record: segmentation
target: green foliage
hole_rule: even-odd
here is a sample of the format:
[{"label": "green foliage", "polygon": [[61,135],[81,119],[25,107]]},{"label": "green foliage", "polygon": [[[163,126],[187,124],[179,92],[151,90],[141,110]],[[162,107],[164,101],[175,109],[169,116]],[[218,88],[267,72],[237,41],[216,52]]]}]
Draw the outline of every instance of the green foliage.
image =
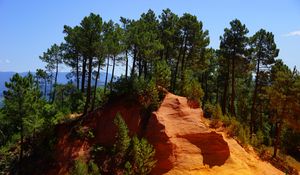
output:
[{"label": "green foliage", "polygon": [[157,61],[155,64],[154,68],[153,77],[156,83],[156,85],[163,87],[167,89],[170,87],[171,76],[171,72],[170,68],[165,60],[161,60],[163,61]]},{"label": "green foliage", "polygon": [[131,153],[133,157],[133,165],[135,172],[135,174],[149,174],[156,163],[156,160],[154,160],[155,152],[153,146],[148,143],[147,140],[143,139],[141,139],[139,140],[135,135],[132,139],[132,151]]},{"label": "green foliage", "polygon": [[205,116],[209,118],[211,118],[215,120],[220,120],[223,116],[223,114],[221,108],[219,104],[215,105],[214,105],[210,103],[205,103],[204,108]]},{"label": "green foliage", "polygon": [[145,79],[141,78],[137,79],[136,79],[133,84],[133,89],[135,89],[138,97],[139,102],[147,109],[148,108],[150,108],[154,110],[159,106],[159,96],[157,88],[154,81],[153,80],[147,81]]},{"label": "green foliage", "polygon": [[73,136],[74,136],[81,139],[91,139],[95,138],[94,132],[92,128],[86,126],[76,125],[73,129],[73,134],[72,132]]},{"label": "green foliage", "polygon": [[238,136],[239,132],[242,127],[241,125],[235,118],[231,117],[229,118],[228,116],[229,120],[225,117],[224,116],[225,120],[223,119],[226,124],[228,125],[227,128],[227,133],[230,137],[237,136]]},{"label": "green foliage", "polygon": [[137,99],[146,109],[150,109],[150,111],[157,109],[159,105],[159,93],[154,80],[149,80],[142,78],[144,77],[137,78],[139,77],[131,77],[133,78],[127,80],[125,77],[121,77],[118,81],[114,83],[114,94],[117,95],[129,94],[134,98],[132,99]]},{"label": "green foliage", "polygon": [[96,165],[92,159],[91,161],[89,161],[88,167],[89,171],[89,175],[100,175],[100,171],[98,165],[97,167],[97,163]]},{"label": "green foliage", "polygon": [[[114,145],[113,151],[112,164],[111,166],[115,169],[117,166],[117,169],[125,174],[131,175],[136,174],[149,174],[152,169],[155,165],[156,161],[154,159],[155,151],[152,145],[151,145],[144,139],[139,139],[135,136],[131,139],[128,134],[128,129],[126,124],[122,118],[120,114],[116,114],[115,123],[118,129],[116,136],[116,141]],[[103,149],[100,150],[103,151]]]},{"label": "green foliage", "polygon": [[190,99],[195,100],[199,102],[201,102],[202,96],[203,98],[204,93],[201,87],[201,84],[194,78],[191,70],[188,70],[184,72],[181,84],[179,85],[181,86],[180,93],[181,95],[185,96]]},{"label": "green foliage", "polygon": [[215,107],[215,110],[213,112],[213,116],[215,119],[219,119],[222,118],[223,114],[222,113],[221,107],[218,103]]},{"label": "green foliage", "polygon": [[56,104],[45,104],[41,109],[41,116],[43,116],[45,120],[45,125],[49,127],[60,123],[64,121],[65,121],[66,117],[70,112],[67,107],[60,110],[59,109]]},{"label": "green foliage", "polygon": [[99,107],[103,107],[107,102],[109,98],[109,92],[105,92],[103,88],[97,88],[96,93],[95,106]]},{"label": "green foliage", "polygon": [[73,168],[70,173],[72,175],[100,175],[100,171],[98,166],[93,162],[95,161],[91,160],[87,162],[81,157],[80,157],[76,160],[75,160]]},{"label": "green foliage", "polygon": [[[238,138],[241,144],[251,144],[257,148],[264,144],[268,146],[280,147],[284,151],[294,155],[299,155],[300,105],[300,76],[296,68],[292,71],[280,60],[275,60],[279,53],[272,33],[261,29],[252,36],[248,37],[248,29],[237,18],[230,22],[230,27],[225,29],[223,34],[220,38],[220,48],[216,50],[207,47],[209,43],[208,31],[203,29],[203,24],[193,15],[186,13],[179,17],[169,9],[165,9],[158,18],[152,9],[143,14],[136,20],[121,18],[122,28],[112,20],[104,22],[100,16],[92,13],[83,19],[80,24],[74,27],[64,26],[65,43],[52,45],[40,58],[46,64],[46,70],[38,69],[34,78],[30,73],[25,77],[15,74],[6,85],[3,106],[0,110],[0,170],[16,164],[17,156],[13,157],[8,151],[20,141],[27,140],[29,144],[55,125],[66,121],[66,114],[86,112],[92,108],[104,106],[110,97],[128,95],[130,99],[139,101],[144,107],[143,112],[148,114],[157,109],[162,96],[157,87],[160,86],[170,90],[191,100],[204,101],[205,116],[212,119],[211,126],[218,127],[225,127],[230,136]],[[114,165],[124,174],[148,174],[155,163],[153,147],[143,139],[128,136],[128,128],[119,113],[114,121],[117,126],[116,142],[113,150],[109,154]],[[98,79],[99,71],[106,67],[106,75],[108,76],[112,60],[110,92],[105,91],[107,83],[107,77],[104,89],[95,87],[92,93],[92,79]],[[76,88],[73,82],[64,85],[57,83],[58,68],[63,62],[71,68],[70,78],[76,78]],[[88,165],[79,159],[74,165],[74,173],[83,174],[99,174],[99,169],[95,163],[91,161]],[[76,130],[76,135],[84,139],[91,139],[95,137],[91,129],[79,126]],[[120,64],[125,65],[126,75],[119,78],[114,82],[114,68]],[[44,144],[40,144],[34,149],[48,149],[54,142],[54,138]],[[98,153],[109,152],[108,148],[100,147],[93,150]],[[51,88],[51,99],[47,97],[47,82]],[[132,57],[132,65],[129,65],[128,57]],[[10,163],[3,165],[3,160]],[[43,94],[39,90],[44,87]],[[132,76],[127,75],[130,70]],[[26,155],[31,154],[29,149]]]},{"label": "green foliage", "polygon": [[66,94],[66,100],[67,106],[69,106],[70,111],[73,112],[82,112],[84,108],[84,105],[86,98],[83,93],[77,90],[75,91],[74,91],[70,94]]},{"label": "green foliage", "polygon": [[254,147],[259,147],[263,144],[264,138],[263,132],[260,130],[258,130],[254,136],[253,134],[251,141],[251,145],[256,146]]},{"label": "green foliage", "polygon": [[125,122],[119,113],[115,116],[114,122],[117,127],[117,130],[116,141],[114,145],[115,152],[116,152],[122,156],[125,156],[126,153],[130,144],[131,139],[130,138],[128,134],[129,131]]},{"label": "green foliage", "polygon": [[88,166],[85,161],[81,158],[80,158],[76,160],[75,160],[73,169],[72,170],[70,174],[73,175],[87,175],[88,173]]},{"label": "green foliage", "polygon": [[72,110],[72,112],[79,112],[80,108],[82,104],[83,97],[82,95],[76,88],[73,84],[69,83],[65,84],[56,84],[54,87],[55,98],[54,103],[59,110],[63,111],[67,109],[68,110],[71,112],[70,110]]},{"label": "green foliage", "polygon": [[124,174],[127,175],[134,175],[134,174],[131,163],[128,161],[127,161],[124,166],[125,171]]}]

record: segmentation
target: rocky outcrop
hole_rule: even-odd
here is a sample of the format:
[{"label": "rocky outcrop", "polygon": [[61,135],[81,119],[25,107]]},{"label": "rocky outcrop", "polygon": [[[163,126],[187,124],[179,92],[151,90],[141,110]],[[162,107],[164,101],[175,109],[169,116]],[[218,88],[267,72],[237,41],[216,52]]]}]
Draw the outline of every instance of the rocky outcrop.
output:
[{"label": "rocky outcrop", "polygon": [[[186,98],[167,93],[159,109],[153,113],[149,120],[143,115],[143,107],[136,101],[130,99],[122,98],[116,99],[110,102],[102,109],[97,110],[91,113],[84,120],[63,124],[58,127],[58,143],[55,147],[54,153],[55,161],[51,167],[51,169],[43,174],[66,174],[72,166],[75,159],[81,156],[88,158],[91,148],[96,144],[110,146],[115,142],[116,127],[113,122],[117,112],[121,113],[123,118],[127,124],[130,131],[130,135],[137,135],[145,137],[155,147],[157,163],[151,174],[156,175],[164,174],[171,175],[201,174],[208,175],[225,175],[229,174],[236,175],[267,175],[271,174],[274,175],[285,174],[275,168],[270,164],[259,159],[254,152],[245,151],[234,139],[225,137],[225,134],[221,132],[216,132],[207,126],[203,117],[203,111],[193,103],[189,102]],[[81,139],[73,136],[75,126],[91,129],[95,135],[93,139]]]},{"label": "rocky outcrop", "polygon": [[157,166],[152,170],[152,175],[163,174],[244,174],[284,174],[268,163],[262,161],[256,156],[245,151],[235,140],[224,137],[224,134],[213,131],[205,125],[203,117],[203,111],[199,108],[195,108],[194,105],[190,107],[188,100],[184,97],[177,96],[168,92],[158,111],[154,112],[149,121],[146,133],[146,138],[154,145],[156,152]]}]

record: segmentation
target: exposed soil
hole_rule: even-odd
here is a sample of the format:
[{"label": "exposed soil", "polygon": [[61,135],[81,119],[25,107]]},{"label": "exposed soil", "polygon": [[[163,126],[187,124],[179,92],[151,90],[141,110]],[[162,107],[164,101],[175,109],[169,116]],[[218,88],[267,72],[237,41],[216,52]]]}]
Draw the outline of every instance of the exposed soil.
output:
[{"label": "exposed soil", "polygon": [[[264,175],[279,175],[284,173],[273,167],[270,163],[260,160],[254,151],[247,151],[238,144],[234,139],[225,137],[224,132],[216,132],[208,127],[204,122],[202,109],[198,107],[196,103],[189,102],[186,98],[167,93],[167,94],[160,107],[156,112],[154,112],[147,123],[144,122],[143,107],[136,102],[126,98],[115,99],[107,104],[103,109],[99,109],[89,114],[84,120],[62,125],[58,129],[58,143],[55,147],[54,153],[56,160],[54,164],[46,174],[67,174],[76,158],[83,156],[89,159],[92,146],[96,144],[111,146],[115,140],[116,128],[113,121],[117,112],[120,112],[128,126],[131,135],[135,134],[146,137],[151,144],[155,146],[157,164],[152,173],[153,175],[166,174],[203,174],[208,175],[223,174]],[[93,138],[83,138],[74,137],[74,128],[80,126],[84,130],[91,130],[94,134]],[[146,126],[141,126],[147,124]]]}]

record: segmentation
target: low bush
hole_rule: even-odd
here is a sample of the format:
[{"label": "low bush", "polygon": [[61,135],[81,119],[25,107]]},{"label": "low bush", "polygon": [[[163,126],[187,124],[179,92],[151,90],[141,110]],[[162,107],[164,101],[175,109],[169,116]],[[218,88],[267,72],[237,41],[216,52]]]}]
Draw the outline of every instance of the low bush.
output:
[{"label": "low bush", "polygon": [[109,91],[106,91],[106,93],[102,87],[100,87],[96,89],[95,105],[97,107],[103,107],[107,102],[109,98]]},{"label": "low bush", "polygon": [[106,159],[103,162],[100,168],[104,173],[115,174],[125,174],[129,175],[140,174],[146,175],[150,173],[153,167],[155,166],[156,160],[154,159],[155,151],[154,147],[145,139],[140,139],[136,136],[131,137],[127,134],[129,133],[128,128],[125,122],[120,114],[117,114],[114,121],[117,128],[116,140],[115,143],[111,149],[98,146],[93,147],[93,155],[96,155],[101,152],[107,155]]},{"label": "low bush", "polygon": [[118,96],[126,94],[127,95],[129,94],[133,99],[137,99],[145,108],[150,110],[151,111],[156,109],[159,105],[159,92],[155,83],[154,79],[148,80],[149,79],[144,79],[143,75],[142,77],[133,77],[129,79],[127,79],[124,77],[119,78],[113,85],[113,90],[112,95]]},{"label": "low bush", "polygon": [[165,60],[161,60],[163,61],[157,61],[154,66],[154,71],[153,75],[152,75],[155,82],[157,86],[160,86],[167,89],[170,87],[171,77],[171,71],[169,66]]},{"label": "low bush", "polygon": [[193,75],[191,70],[188,70],[183,73],[183,75],[182,80],[180,86],[180,94],[186,97],[191,100],[196,100],[201,106],[201,99],[203,98],[204,94],[203,89],[202,91],[201,85],[196,79]]},{"label": "low bush", "polygon": [[93,160],[90,160],[88,163],[81,157],[76,160],[75,160],[73,168],[70,173],[72,175],[100,175],[99,167],[95,164]]}]

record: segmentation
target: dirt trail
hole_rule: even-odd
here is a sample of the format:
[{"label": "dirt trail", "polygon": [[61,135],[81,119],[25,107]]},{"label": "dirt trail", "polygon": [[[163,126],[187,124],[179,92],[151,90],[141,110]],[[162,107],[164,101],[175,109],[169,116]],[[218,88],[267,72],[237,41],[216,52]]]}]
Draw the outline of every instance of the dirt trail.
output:
[{"label": "dirt trail", "polygon": [[189,106],[186,98],[178,96],[168,93],[157,112],[154,112],[153,116],[150,118],[146,133],[146,136],[150,143],[154,145],[156,152],[157,165],[151,173],[155,175],[160,174],[176,175],[187,174],[194,174],[217,175],[215,174],[237,175],[241,174],[246,175],[270,175],[268,174],[277,175],[285,174],[268,163],[260,160],[254,152],[246,152],[233,138],[226,138],[222,132],[214,132],[206,126],[203,117],[203,111],[199,108],[192,108]]}]

